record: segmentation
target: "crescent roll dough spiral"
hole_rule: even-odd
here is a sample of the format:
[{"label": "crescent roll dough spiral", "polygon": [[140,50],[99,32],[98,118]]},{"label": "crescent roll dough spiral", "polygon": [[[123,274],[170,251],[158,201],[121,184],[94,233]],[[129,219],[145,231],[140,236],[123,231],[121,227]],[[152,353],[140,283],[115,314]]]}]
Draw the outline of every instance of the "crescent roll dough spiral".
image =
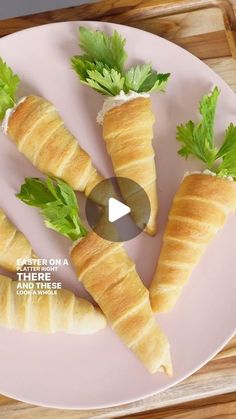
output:
[{"label": "crescent roll dough spiral", "polygon": [[68,130],[53,104],[41,97],[30,95],[23,102],[19,103],[9,118],[8,125],[7,134],[16,144],[18,148],[32,163],[37,168],[45,174],[54,176],[62,179],[68,183],[73,189],[83,192],[88,196],[93,187],[103,180],[102,176],[99,174],[93,165],[90,157],[79,145],[77,140]]},{"label": "crescent roll dough spiral", "polygon": [[169,344],[168,339],[156,324],[151,308],[149,300],[149,294],[138,275],[135,269],[135,265],[128,256],[121,243],[110,242],[101,238],[96,233],[92,232],[74,246],[71,252],[71,257],[79,278],[87,290],[99,305],[114,330],[122,340],[136,355],[151,373],[164,370],[170,375],[172,371]]},{"label": "crescent roll dough spiral", "polygon": [[0,275],[0,326],[17,329],[23,331],[38,331],[50,333],[61,331],[74,334],[88,334],[96,332],[106,326],[106,321],[100,309],[96,308],[89,302],[84,299],[76,297],[73,293],[67,290],[57,290],[57,295],[17,295],[17,287],[18,281],[14,281],[6,276]]},{"label": "crescent roll dough spiral", "polygon": [[[126,102],[106,112],[103,121],[103,136],[106,143],[107,150],[111,158],[116,176],[131,179],[144,189],[149,199],[151,208],[150,217],[147,225],[145,231],[151,235],[156,234],[156,222],[158,206],[156,179],[155,154],[152,144],[153,134],[154,115],[151,109],[151,99],[141,97]],[[126,190],[126,184],[121,183],[120,187],[122,195],[128,206],[135,208],[140,206],[140,193],[133,190]],[[135,220],[138,224],[140,220]]]},{"label": "crescent roll dough spiral", "polygon": [[[0,274],[0,326],[17,329],[25,331],[42,331],[51,333],[57,331],[62,331],[70,333],[82,334],[93,333],[105,327],[106,323],[105,318],[99,309],[94,307],[91,303],[84,299],[76,297],[73,293],[67,290],[57,290],[57,295],[16,295],[18,282]],[[30,259],[36,257],[29,242],[23,234],[9,221],[4,212],[0,208],[0,267],[7,270],[16,271],[16,263],[17,259]]]},{"label": "crescent roll dough spiral", "polygon": [[9,271],[16,271],[16,263],[17,259],[31,259],[36,257],[31,246],[29,242],[23,234],[9,221],[4,212],[0,208],[0,267]]},{"label": "crescent roll dough spiral", "polygon": [[152,307],[155,312],[165,312],[170,310],[175,304],[191,274],[194,268],[198,263],[209,242],[223,226],[227,218],[228,214],[236,209],[236,183],[220,177],[203,174],[191,174],[184,178],[177,193],[176,194],[169,215],[160,256],[150,291]]}]

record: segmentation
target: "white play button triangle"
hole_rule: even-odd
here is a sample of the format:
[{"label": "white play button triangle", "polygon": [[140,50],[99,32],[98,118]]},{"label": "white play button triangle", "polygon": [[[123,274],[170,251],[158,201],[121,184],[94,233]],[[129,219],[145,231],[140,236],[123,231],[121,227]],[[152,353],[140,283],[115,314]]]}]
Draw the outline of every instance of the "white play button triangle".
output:
[{"label": "white play button triangle", "polygon": [[[140,185],[130,179],[121,177],[111,177],[100,182],[91,190],[89,195],[86,200],[85,207],[86,218],[89,225],[92,230],[103,239],[113,242],[123,242],[128,241],[138,236],[141,232],[145,230],[150,218],[150,202],[146,192]],[[123,192],[123,198],[118,192]]]},{"label": "white play button triangle", "polygon": [[129,207],[118,200],[114,198],[109,198],[108,203],[108,216],[109,222],[114,222],[126,215],[130,213],[131,211],[130,207]]}]

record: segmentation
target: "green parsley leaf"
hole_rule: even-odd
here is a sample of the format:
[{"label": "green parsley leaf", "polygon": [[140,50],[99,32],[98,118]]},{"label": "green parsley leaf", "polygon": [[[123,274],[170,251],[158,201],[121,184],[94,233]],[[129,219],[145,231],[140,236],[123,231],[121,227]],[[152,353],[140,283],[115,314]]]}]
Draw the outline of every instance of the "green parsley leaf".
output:
[{"label": "green parsley leaf", "polygon": [[169,73],[165,74],[158,73],[152,69],[151,64],[146,64],[142,65],[138,65],[135,67],[131,67],[125,74],[125,92],[134,91],[139,93],[146,92],[152,92],[156,90],[163,91],[165,88],[168,81],[170,75]]},{"label": "green parsley leaf", "polygon": [[79,44],[85,55],[84,57],[90,61],[100,61],[105,65],[118,71],[118,72],[122,72],[123,70],[124,63],[127,57],[127,54],[124,48],[125,46],[126,40],[120,36],[116,30],[113,34],[114,35],[110,36],[103,32],[98,30],[90,30],[84,27],[79,27]]},{"label": "green parsley leaf", "polygon": [[28,205],[35,207],[42,208],[44,208],[47,203],[49,202],[53,202],[54,200],[54,196],[51,192],[49,188],[48,189],[47,184],[40,179],[36,178],[26,178],[25,183],[21,185],[21,189],[19,194],[15,195]]},{"label": "green parsley leaf", "polygon": [[74,192],[70,186],[61,180],[48,177],[47,179],[31,178],[26,178],[25,183],[21,185],[21,190],[16,196],[22,201],[28,205],[39,208],[45,224],[48,228],[52,229],[74,241],[84,236],[88,233],[80,220],[78,203]]},{"label": "green parsley leaf", "polygon": [[72,67],[78,75],[81,82],[88,85],[97,91],[105,95],[112,96],[119,94],[122,90],[126,93],[133,91],[140,93],[158,91],[164,91],[170,74],[160,74],[153,70],[150,64],[138,65],[135,67],[131,67],[128,71],[124,72],[124,65],[127,55],[124,48],[125,44],[125,39],[115,31],[112,36],[100,31],[93,31],[80,26],[79,32],[80,38],[80,46],[85,55],[77,55],[71,58]]},{"label": "green parsley leaf", "polygon": [[124,87],[124,77],[122,77],[120,73],[115,70],[110,68],[98,61],[94,62],[89,61],[83,57],[77,56],[73,56],[71,62],[72,62],[72,66],[78,75],[81,82],[91,87],[100,93],[109,96],[114,96],[118,94]]},{"label": "green parsley leaf", "polygon": [[202,116],[202,121],[199,125],[199,136],[204,137],[205,135],[206,139],[207,144],[208,142],[209,148],[212,148],[214,144],[214,123],[217,103],[220,92],[218,88],[216,87],[215,87],[210,95],[205,95],[201,101],[199,107],[199,111]]},{"label": "green parsley leaf", "polygon": [[224,141],[222,145],[217,154],[216,158],[222,158],[223,160],[220,164],[217,169],[217,174],[220,176],[229,176],[236,177],[236,127],[235,125],[231,123],[227,129],[225,135]]},{"label": "green parsley leaf", "polygon": [[78,56],[72,56],[71,61],[72,67],[78,75],[80,79],[80,81],[85,83],[86,84],[87,84],[88,72],[88,70],[94,70],[96,69],[96,65],[95,62],[90,61],[81,56],[76,55]]},{"label": "green parsley leaf", "polygon": [[216,171],[217,175],[222,176],[227,176],[236,177],[236,154],[235,150],[233,154],[229,153],[224,157],[222,162],[218,167]]},{"label": "green parsley leaf", "polygon": [[87,80],[87,84],[91,87],[100,92],[104,94],[114,96],[118,94],[122,89],[123,91],[124,83],[124,77],[122,77],[120,73],[113,69],[109,70],[108,71],[105,67],[102,72],[102,74],[97,70],[88,70],[88,73],[89,77]]},{"label": "green parsley leaf", "polygon": [[138,65],[135,67],[131,67],[125,74],[125,86],[127,91],[131,90],[136,92],[140,92],[140,89],[143,84],[150,74],[151,72],[151,66],[152,65],[148,64],[141,65],[143,66]]},{"label": "green parsley leaf", "polygon": [[20,81],[19,77],[13,73],[13,72],[2,59],[0,56],[0,119],[1,121],[4,117],[7,109],[13,107],[15,103],[15,96],[18,85]]},{"label": "green parsley leaf", "polygon": [[190,121],[184,125],[182,124],[177,127],[177,141],[181,142],[182,146],[178,153],[182,156],[187,157],[191,155],[196,157],[205,163],[210,170],[216,158],[217,153],[217,149],[214,145],[214,134],[213,130],[217,101],[219,94],[219,90],[216,86],[209,96],[204,96],[200,103],[199,111],[202,117],[201,123],[195,124],[191,121]]},{"label": "green parsley leaf", "polygon": [[177,140],[183,144],[182,148],[177,152],[182,156],[187,158],[189,155],[193,155],[201,159],[201,153],[200,156],[198,150],[198,146],[194,141],[194,125],[193,121],[189,120],[185,125],[183,124],[177,126]]},{"label": "green parsley leaf", "polygon": [[144,81],[139,90],[140,94],[142,92],[146,92],[150,93],[156,91],[165,91],[166,86],[168,82],[170,75],[170,73],[157,73],[156,71],[152,70],[148,76]]},{"label": "green parsley leaf", "polygon": [[227,129],[225,133],[225,136],[224,141],[221,147],[218,152],[216,157],[218,158],[223,157],[223,158],[230,153],[236,153],[236,127],[232,122]]}]

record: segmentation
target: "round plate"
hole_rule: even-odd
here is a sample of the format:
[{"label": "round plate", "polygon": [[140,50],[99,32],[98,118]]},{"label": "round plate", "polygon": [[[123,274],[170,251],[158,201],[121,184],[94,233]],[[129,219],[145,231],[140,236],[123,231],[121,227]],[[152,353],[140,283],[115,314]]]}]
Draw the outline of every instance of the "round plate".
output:
[{"label": "round plate", "polygon": [[[0,393],[38,405],[66,408],[96,408],[116,405],[133,401],[163,390],[182,380],[209,360],[227,341],[234,333],[236,326],[235,236],[236,228],[236,216],[230,216],[226,225],[208,248],[201,262],[194,272],[175,308],[171,313],[157,316],[157,320],[169,337],[173,361],[174,373],[172,379],[161,373],[150,375],[136,358],[120,341],[110,328],[89,336],[77,336],[62,334],[46,335],[38,333],[23,333],[0,328]],[[202,165],[196,161],[186,161],[177,155],[178,144],[175,139],[176,125],[189,119],[197,120],[199,99],[217,84],[221,90],[216,119],[216,137],[221,138],[229,122],[236,122],[236,97],[229,87],[213,72],[199,60],[181,48],[159,37],[130,27],[96,22],[81,22],[82,25],[111,32],[116,29],[127,38],[127,48],[129,55],[129,63],[152,62],[154,68],[162,72],[172,72],[166,93],[152,94],[153,107],[156,117],[154,144],[157,158],[159,196],[160,200],[159,231],[155,239],[143,234],[125,244],[130,255],[137,263],[137,269],[145,283],[149,285],[154,272],[169,208],[174,194],[186,170],[200,170]],[[100,126],[96,124],[96,115],[104,102],[101,95],[80,84],[70,65],[70,57],[78,52],[77,33],[80,22],[47,25],[20,32],[0,40],[0,54],[21,78],[20,95],[36,93],[54,102],[69,128],[79,140],[81,145],[90,153],[96,166],[106,176],[113,176],[111,164],[106,153]],[[23,204],[14,196],[26,176],[41,176],[8,139],[1,133],[0,174],[0,205],[6,212],[11,220],[26,234],[37,254],[42,257],[67,258],[70,242],[44,227],[38,211]],[[86,295],[71,266],[61,270],[54,276],[77,293]]]}]

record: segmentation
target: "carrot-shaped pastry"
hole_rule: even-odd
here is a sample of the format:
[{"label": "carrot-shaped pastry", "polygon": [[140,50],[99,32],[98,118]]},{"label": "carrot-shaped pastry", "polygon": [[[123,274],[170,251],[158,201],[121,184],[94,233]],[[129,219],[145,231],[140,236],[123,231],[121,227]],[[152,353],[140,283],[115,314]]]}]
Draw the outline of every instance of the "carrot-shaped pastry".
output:
[{"label": "carrot-shaped pastry", "polygon": [[[149,199],[151,210],[149,221],[144,231],[153,236],[156,232],[156,220],[158,208],[156,177],[155,155],[152,143],[155,117],[152,111],[150,93],[164,89],[170,74],[159,74],[153,70],[150,64],[139,65],[132,67],[127,71],[124,70],[124,65],[127,55],[124,48],[125,40],[115,31],[111,37],[100,31],[93,31],[80,26],[79,35],[79,43],[84,55],[72,57],[72,66],[78,75],[81,82],[89,86],[107,97],[101,110],[98,115],[97,121],[103,126],[103,137],[105,141],[107,150],[111,158],[116,176],[131,179],[144,189]],[[134,208],[140,206],[140,193],[136,186],[127,188],[127,183],[121,183],[120,187],[124,200],[129,206]],[[134,215],[135,222],[139,222]]]},{"label": "carrot-shaped pastry", "polygon": [[[71,258],[79,279],[103,311],[112,327],[122,340],[136,355],[151,373],[164,370],[171,375],[171,363],[169,345],[167,338],[156,324],[149,300],[149,294],[135,270],[135,266],[128,256],[121,243],[113,242],[103,239],[94,232],[87,232],[79,217],[77,201],[73,191],[68,185],[61,181],[54,181],[50,178],[43,180],[28,177],[17,196],[26,204],[38,207],[47,227],[51,228],[72,239],[74,243],[71,253]],[[40,198],[47,195],[47,201]]]},{"label": "carrot-shaped pastry", "polygon": [[18,281],[14,281],[8,277],[0,275],[0,326],[13,329],[17,329],[23,331],[31,331],[51,333],[60,331],[75,334],[89,334],[94,333],[106,326],[106,322],[105,318],[99,309],[94,307],[91,303],[84,299],[77,297],[70,291],[63,289],[57,290],[57,294],[53,295],[46,294],[42,295],[38,294],[36,288],[31,289],[31,293],[24,295],[17,295],[17,289]]},{"label": "carrot-shaped pastry", "polygon": [[[93,333],[105,327],[106,323],[105,318],[99,309],[95,308],[91,303],[84,299],[76,297],[73,293],[67,290],[58,289],[56,295],[37,295],[37,288],[34,295],[17,295],[17,281],[13,281],[5,276],[0,275],[0,326],[27,331],[43,331],[47,332],[62,331],[70,333],[82,334]],[[0,267],[10,271],[16,271],[17,259],[28,259],[37,258],[29,242],[22,232],[18,231],[16,227],[9,221],[4,212],[0,208]]]},{"label": "carrot-shaped pastry", "polygon": [[16,103],[15,98],[18,85],[20,81],[18,76],[13,73],[6,63],[0,58],[0,119],[4,133],[15,143],[19,151],[23,153],[32,163],[32,164],[42,172],[65,180],[74,190],[84,192],[87,197],[90,192],[103,178],[97,171],[93,165],[90,156],[80,147],[78,142],[65,126],[63,121],[53,104],[45,99],[34,95],[27,96]]},{"label": "carrot-shaped pastry", "polygon": [[36,257],[30,244],[22,232],[18,231],[16,227],[12,224],[0,207],[0,267],[9,271],[15,272],[17,267],[16,264],[18,259],[32,259]]},{"label": "carrot-shaped pastry", "polygon": [[186,174],[174,198],[168,219],[159,260],[150,291],[152,307],[155,312],[163,312],[168,311],[174,306],[194,268],[198,264],[203,253],[211,240],[224,225],[229,213],[236,209],[236,126],[231,123],[225,133],[223,144],[219,149],[214,145],[214,133],[213,129],[215,112],[219,91],[216,87],[209,96],[204,96],[200,103],[199,111],[202,117],[200,123],[196,124],[189,120],[188,124],[177,126],[177,140],[183,145],[178,154],[184,157],[192,156],[196,157],[206,165],[206,170],[198,173],[194,172]]}]

